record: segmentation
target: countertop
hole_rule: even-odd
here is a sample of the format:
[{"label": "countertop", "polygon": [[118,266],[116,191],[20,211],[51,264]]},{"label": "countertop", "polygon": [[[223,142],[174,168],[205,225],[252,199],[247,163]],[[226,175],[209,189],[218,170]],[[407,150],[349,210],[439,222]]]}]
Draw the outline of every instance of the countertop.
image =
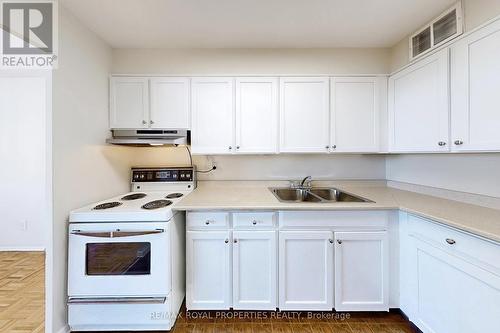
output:
[{"label": "countertop", "polygon": [[359,203],[336,202],[332,203],[291,203],[281,202],[270,192],[269,187],[286,187],[287,182],[235,181],[204,181],[198,183],[198,187],[190,194],[175,205],[174,210],[196,211],[205,210],[344,210],[386,210],[397,209],[442,223],[455,228],[495,241],[500,243],[500,210],[460,202],[393,188],[386,186],[384,182],[351,182],[347,181],[331,182],[318,182],[313,185],[320,187],[333,187],[368,199],[375,202]]}]

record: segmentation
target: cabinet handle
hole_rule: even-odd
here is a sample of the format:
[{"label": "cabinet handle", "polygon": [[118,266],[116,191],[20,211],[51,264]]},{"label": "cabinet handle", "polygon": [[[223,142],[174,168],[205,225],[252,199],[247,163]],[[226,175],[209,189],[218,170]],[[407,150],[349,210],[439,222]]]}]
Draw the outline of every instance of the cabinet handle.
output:
[{"label": "cabinet handle", "polygon": [[324,147],[327,149],[329,149],[331,147],[328,145]]},{"label": "cabinet handle", "polygon": [[461,140],[458,140],[454,141],[454,144],[457,145],[462,145],[463,143],[463,141]]},{"label": "cabinet handle", "polygon": [[224,241],[226,244],[229,243],[229,239],[225,239],[225,241]]},{"label": "cabinet handle", "polygon": [[238,240],[236,239],[234,239],[234,243],[238,243]]},{"label": "cabinet handle", "polygon": [[145,125],[148,123],[144,120],[142,120],[142,124]]},{"label": "cabinet handle", "polygon": [[240,146],[236,146],[236,149],[239,150],[240,148]]},{"label": "cabinet handle", "polygon": [[446,144],[446,142],[442,141],[438,142],[438,145],[441,146],[445,146]]},{"label": "cabinet handle", "polygon": [[335,149],[338,147],[335,145],[333,145],[332,148]]},{"label": "cabinet handle", "polygon": [[228,149],[231,150],[232,150],[232,146],[229,146]]},{"label": "cabinet handle", "polygon": [[332,245],[334,241],[331,239],[329,239],[329,241]]},{"label": "cabinet handle", "polygon": [[154,121],[152,120],[150,120],[150,124],[154,124]]},{"label": "cabinet handle", "polygon": [[342,240],[337,240],[338,245],[339,244],[342,244]]},{"label": "cabinet handle", "polygon": [[448,244],[452,245],[456,243],[457,242],[453,239],[447,238],[446,241]]},{"label": "cabinet handle", "polygon": [[252,221],[252,224],[255,225],[257,224],[257,221],[253,220],[255,221]]}]

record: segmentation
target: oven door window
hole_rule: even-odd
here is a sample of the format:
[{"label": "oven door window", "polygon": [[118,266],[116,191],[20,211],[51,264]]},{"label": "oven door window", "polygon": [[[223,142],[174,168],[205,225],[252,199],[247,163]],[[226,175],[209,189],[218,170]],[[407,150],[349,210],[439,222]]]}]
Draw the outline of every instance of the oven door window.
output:
[{"label": "oven door window", "polygon": [[147,275],[151,274],[151,244],[146,242],[134,242],[124,243],[119,242],[115,243],[86,243],[86,274],[92,276],[128,275]]}]

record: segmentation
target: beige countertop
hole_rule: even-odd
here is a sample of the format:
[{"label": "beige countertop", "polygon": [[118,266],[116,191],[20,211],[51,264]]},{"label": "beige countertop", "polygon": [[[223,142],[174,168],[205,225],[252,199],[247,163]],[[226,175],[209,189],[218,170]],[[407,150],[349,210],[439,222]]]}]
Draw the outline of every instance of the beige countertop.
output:
[{"label": "beige countertop", "polygon": [[336,202],[332,203],[291,203],[281,202],[270,192],[269,187],[287,187],[287,182],[233,181],[206,181],[198,183],[198,188],[175,205],[174,210],[198,211],[203,210],[342,210],[383,210],[398,209],[433,220],[494,241],[500,242],[500,210],[493,209],[484,207],[393,188],[386,186],[384,182],[360,182],[338,181],[315,183],[315,186],[331,186],[368,199],[375,202],[359,203]]}]

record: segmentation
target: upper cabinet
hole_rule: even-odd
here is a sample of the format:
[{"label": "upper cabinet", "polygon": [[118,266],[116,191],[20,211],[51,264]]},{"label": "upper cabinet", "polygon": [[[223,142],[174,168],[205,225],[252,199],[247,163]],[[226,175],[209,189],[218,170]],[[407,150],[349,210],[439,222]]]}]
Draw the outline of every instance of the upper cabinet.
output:
[{"label": "upper cabinet", "polygon": [[307,153],[311,153],[328,152],[330,147],[329,116],[329,78],[321,77],[280,78],[280,152]]},{"label": "upper cabinet", "polygon": [[189,92],[190,86],[189,79],[185,78],[177,78],[167,77],[165,78],[154,78],[150,79],[151,98],[150,123],[152,128],[183,129],[190,129],[190,96]]},{"label": "upper cabinet", "polygon": [[110,128],[115,129],[126,129],[149,128],[149,98],[148,79],[136,77],[112,77],[110,81]]},{"label": "upper cabinet", "polygon": [[330,87],[331,91],[330,95],[331,99],[330,105],[331,111],[331,134],[330,151],[341,152],[378,152],[380,148],[379,144],[380,138],[379,128],[380,122],[381,105],[385,100],[387,81],[386,77],[336,77],[331,79]]},{"label": "upper cabinet", "polygon": [[451,75],[452,130],[451,141],[453,151],[500,151],[500,112],[499,108],[500,102],[500,19],[460,40],[451,47],[452,70]]},{"label": "upper cabinet", "polygon": [[389,148],[391,152],[436,152],[449,150],[449,56],[448,49],[444,49],[404,69],[391,77],[389,81]]},{"label": "upper cabinet", "polygon": [[195,154],[230,154],[235,150],[234,143],[234,79],[229,77],[208,77],[206,78],[193,78],[191,82],[192,118],[192,152]]},{"label": "upper cabinet", "polygon": [[110,129],[138,129],[143,128],[166,129],[189,129],[189,78],[154,78],[132,77],[112,77],[110,81]]},{"label": "upper cabinet", "polygon": [[236,118],[236,137],[235,148],[237,153],[276,153],[278,149],[278,78],[266,78],[236,78],[236,106],[235,110]]}]

